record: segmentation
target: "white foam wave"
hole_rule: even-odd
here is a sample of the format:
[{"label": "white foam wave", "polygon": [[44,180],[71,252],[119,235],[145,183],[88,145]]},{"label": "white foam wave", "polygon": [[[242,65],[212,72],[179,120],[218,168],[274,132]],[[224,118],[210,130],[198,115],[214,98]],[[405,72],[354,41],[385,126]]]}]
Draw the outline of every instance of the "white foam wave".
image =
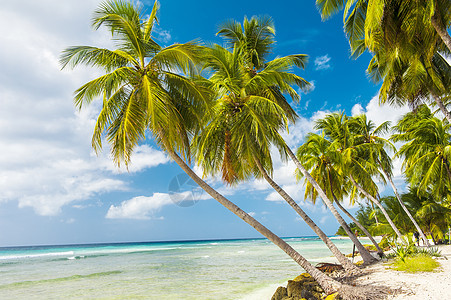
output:
[{"label": "white foam wave", "polygon": [[48,253],[32,254],[14,255],[10,255],[0,256],[0,260],[7,260],[24,259],[33,258],[46,257],[65,256],[74,255],[74,252],[72,251],[68,251],[64,252],[54,252]]}]

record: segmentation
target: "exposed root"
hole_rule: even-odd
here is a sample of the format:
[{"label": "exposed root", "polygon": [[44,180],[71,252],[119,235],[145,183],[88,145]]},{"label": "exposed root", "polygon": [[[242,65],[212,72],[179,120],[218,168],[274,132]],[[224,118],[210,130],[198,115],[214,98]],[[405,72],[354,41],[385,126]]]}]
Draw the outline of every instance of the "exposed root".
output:
[{"label": "exposed root", "polygon": [[339,264],[327,263],[318,263],[316,266],[316,268],[325,273],[331,273],[338,270],[343,270],[343,266]]}]

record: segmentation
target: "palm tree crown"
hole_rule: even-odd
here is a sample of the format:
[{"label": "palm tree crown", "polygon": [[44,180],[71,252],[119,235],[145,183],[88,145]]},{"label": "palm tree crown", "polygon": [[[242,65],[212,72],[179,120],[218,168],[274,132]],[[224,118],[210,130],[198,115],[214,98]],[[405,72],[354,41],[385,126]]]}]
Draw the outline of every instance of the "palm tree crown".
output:
[{"label": "palm tree crown", "polygon": [[128,164],[133,149],[145,136],[146,129],[150,130],[159,143],[164,136],[171,148],[189,157],[189,133],[197,125],[194,121],[205,110],[208,99],[201,88],[195,85],[192,81],[178,73],[193,73],[199,60],[200,47],[195,43],[177,44],[164,48],[157,44],[151,36],[159,5],[156,1],[147,20],[142,20],[143,14],[140,8],[134,7],[131,3],[119,0],[103,2],[95,12],[92,25],[96,29],[102,26],[108,27],[112,34],[118,49],[112,50],[88,46],[77,46],[68,48],[62,52],[61,61],[62,68],[83,65],[96,67],[104,70],[105,74],[85,84],[75,91],[75,103],[79,108],[90,103],[97,98],[103,98],[103,105],[95,126],[92,142],[95,151],[101,150],[103,134],[106,130],[106,138],[111,143],[112,155],[117,164],[124,162]]}]

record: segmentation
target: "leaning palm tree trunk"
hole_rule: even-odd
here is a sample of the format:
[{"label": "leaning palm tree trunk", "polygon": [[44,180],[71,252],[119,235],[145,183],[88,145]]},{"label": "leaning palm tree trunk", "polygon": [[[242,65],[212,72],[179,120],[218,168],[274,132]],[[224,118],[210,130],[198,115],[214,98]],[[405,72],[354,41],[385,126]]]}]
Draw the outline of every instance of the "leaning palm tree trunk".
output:
[{"label": "leaning palm tree trunk", "polygon": [[440,98],[440,97],[436,95],[433,91],[430,90],[432,96],[434,100],[439,107],[441,111],[444,115],[448,122],[449,123],[451,124],[451,115],[450,113],[445,106],[443,102]]},{"label": "leaning palm tree trunk", "polygon": [[441,25],[439,19],[435,13],[431,18],[431,22],[434,28],[441,38],[449,50],[450,52],[451,50],[451,39],[450,35],[446,29],[442,26]]},{"label": "leaning palm tree trunk", "polygon": [[369,252],[360,242],[348,226],[346,222],[341,216],[335,208],[332,203],[322,189],[314,179],[307,171],[302,165],[288,146],[286,144],[286,150],[288,154],[295,164],[299,170],[312,185],[316,190],[339,223],[347,233],[349,237],[356,246],[365,264],[369,264],[374,262],[377,260]]},{"label": "leaning palm tree trunk", "polygon": [[335,292],[344,286],[342,284],[326,275],[312,265],[288,244],[260,223],[223,196],[211,187],[198,176],[194,172],[177,153],[173,151],[166,141],[162,137],[162,141],[166,150],[172,159],[182,168],[184,172],[200,186],[204,190],[211,196],[230,211],[239,217],[254,228],[273,243],[286,253],[312,276],[327,293]]},{"label": "leaning palm tree trunk", "polygon": [[376,248],[379,254],[382,255],[383,255],[383,251],[380,247],[378,243],[375,241],[373,237],[369,232],[356,218],[344,208],[338,200],[335,201],[335,202],[340,209],[356,224],[371,241]]},{"label": "leaning palm tree trunk", "polygon": [[360,269],[350,262],[340,251],[336,246],[318,226],[314,222],[281,187],[274,182],[263,167],[258,159],[255,159],[256,164],[260,172],[273,189],[278,192],[281,197],[291,206],[313,231],[317,234],[330,250],[342,265],[346,271],[350,273],[355,274],[361,273]]},{"label": "leaning palm tree trunk", "polygon": [[403,202],[391,177],[391,176],[384,171],[385,176],[387,177],[392,187],[396,197],[401,206],[408,216],[416,228],[416,229],[420,235],[424,243],[427,247],[431,247],[430,246],[429,242],[424,233],[409,211]]},{"label": "leaning palm tree trunk", "polygon": [[361,187],[355,180],[351,174],[350,179],[351,181],[356,188],[370,200],[375,204],[377,205],[384,215],[386,219],[401,241],[405,244],[401,234],[389,216],[385,209],[381,204],[379,200],[374,197]]}]

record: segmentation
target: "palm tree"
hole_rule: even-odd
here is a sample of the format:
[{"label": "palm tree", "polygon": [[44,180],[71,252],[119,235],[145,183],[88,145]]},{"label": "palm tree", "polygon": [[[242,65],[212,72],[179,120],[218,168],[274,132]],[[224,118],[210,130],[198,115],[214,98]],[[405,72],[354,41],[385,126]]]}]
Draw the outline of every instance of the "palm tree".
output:
[{"label": "palm tree", "polygon": [[[450,52],[451,50],[451,39],[447,30],[451,24],[451,4],[446,0],[416,1],[404,0],[374,1],[364,0],[360,1],[350,0],[317,0],[316,3],[323,19],[327,19],[340,10],[344,9],[343,18],[344,26],[346,34],[351,44],[351,48],[355,51],[360,47],[362,39],[369,45],[371,37],[368,35],[378,33],[378,27],[385,26],[399,32],[402,30],[412,39],[419,36],[429,36],[432,44],[438,37]],[[400,21],[395,27],[396,21]]]},{"label": "palm tree", "polygon": [[62,53],[61,62],[63,67],[70,66],[74,67],[81,64],[97,67],[104,70],[106,74],[85,84],[75,92],[75,103],[79,108],[90,103],[97,97],[104,97],[103,106],[94,129],[93,146],[96,151],[100,151],[102,134],[107,129],[106,136],[111,145],[113,157],[118,165],[122,162],[129,163],[134,148],[145,136],[147,128],[158,143],[181,168],[202,188],[216,200],[279,247],[316,279],[328,294],[343,287],[343,285],[327,276],[314,267],[289,245],[249,215],[212,188],[196,174],[177,152],[181,153],[187,159],[190,155],[190,135],[197,131],[204,112],[209,111],[209,98],[201,86],[195,84],[192,80],[178,74],[178,72],[192,72],[199,59],[199,52],[203,50],[194,43],[176,44],[162,49],[152,38],[152,30],[158,8],[158,1],[154,5],[148,20],[143,20],[141,10],[129,3],[118,0],[113,0],[101,4],[94,14],[93,25],[95,29],[103,25],[109,28],[119,48],[115,50],[102,49],[94,47],[81,46],[68,48]]},{"label": "palm tree", "polygon": [[372,121],[367,119],[366,114],[361,114],[363,115],[356,116],[350,119],[350,129],[354,136],[355,145],[370,145],[370,147],[365,147],[364,152],[374,160],[391,185],[397,199],[402,208],[412,222],[426,245],[430,246],[427,239],[420,227],[403,202],[393,181],[392,176],[393,176],[392,169],[393,167],[391,158],[385,150],[387,148],[394,152],[395,148],[389,141],[381,137],[382,134],[387,133],[390,128],[390,122],[385,122],[377,127]]},{"label": "palm tree", "polygon": [[[214,174],[222,173],[222,179],[229,185],[251,177],[264,178],[304,220],[329,248],[346,270],[355,273],[360,272],[339,250],[319,227],[308,216],[284,190],[274,182],[270,175],[272,171],[272,160],[269,148],[273,145],[283,152],[284,142],[278,132],[287,126],[287,118],[284,111],[277,102],[264,96],[263,90],[269,88],[281,88],[277,85],[281,78],[287,78],[291,76],[287,71],[291,64],[292,57],[278,58],[274,61],[266,62],[266,67],[259,72],[251,76],[246,70],[246,64],[243,64],[242,53],[247,51],[239,47],[232,52],[215,44],[206,58],[205,67],[212,70],[210,80],[212,89],[216,92],[216,103],[211,114],[205,117],[206,126],[195,140],[194,146],[197,156],[197,161],[203,168],[205,174]],[[254,86],[254,82],[259,82],[259,86]]]},{"label": "palm tree", "polygon": [[385,180],[376,166],[376,162],[369,157],[362,157],[363,149],[367,148],[366,146],[356,145],[353,137],[349,129],[348,117],[341,113],[333,113],[328,115],[324,118],[316,121],[315,128],[324,131],[326,137],[336,144],[337,151],[342,154],[342,164],[343,174],[348,177],[354,188],[350,195],[352,200],[360,193],[379,207],[387,220],[401,241],[403,239],[401,234],[379,201],[376,197],[377,193],[377,186],[371,177],[375,176],[384,182]]},{"label": "palm tree", "polygon": [[417,186],[419,192],[424,194],[432,192],[435,198],[440,198],[450,193],[451,187],[451,172],[450,168],[451,154],[451,145],[450,147],[451,136],[449,132],[451,125],[442,123],[438,118],[434,117],[428,107],[423,105],[419,107],[416,113],[409,113],[405,114],[394,128],[397,133],[392,136],[393,141],[400,141],[407,142],[397,151],[397,156],[404,157],[403,168],[409,181],[412,186]]},{"label": "palm tree", "polygon": [[[376,83],[383,80],[383,84],[380,91],[380,102],[401,103],[409,102],[415,108],[416,102],[432,98],[447,119],[451,124],[451,115],[445,105],[443,97],[450,94],[448,88],[450,81],[450,66],[439,53],[450,54],[451,48],[445,46],[444,41],[449,40],[449,35],[446,29],[451,23],[451,5],[447,0],[425,1],[392,0],[379,2],[371,1],[349,1],[337,0],[331,1],[317,0],[317,4],[324,18],[341,9],[346,2],[344,13],[345,30],[347,34],[354,57],[360,56],[367,48],[374,56],[369,65],[368,72]],[[440,36],[448,36],[444,40],[440,39],[438,32],[447,33]]]},{"label": "palm tree", "polygon": [[229,49],[238,48],[242,47],[243,51],[241,55],[245,56],[246,67],[253,72],[263,69],[275,42],[274,38],[275,32],[275,27],[272,19],[268,16],[254,16],[250,19],[244,17],[243,25],[235,20],[228,20],[220,25],[217,35],[223,37]]},{"label": "palm tree", "polygon": [[430,194],[425,194],[425,196],[420,196],[416,188],[411,188],[408,193],[402,195],[403,199],[412,206],[415,211],[417,216],[425,230],[430,234],[435,245],[437,243],[436,238],[440,239],[444,238],[443,232],[451,225],[451,209],[439,201],[438,201]]},{"label": "palm tree", "polygon": [[[270,52],[271,46],[274,42],[273,35],[275,31],[271,18],[252,18],[250,21],[245,19],[243,28],[237,21],[229,21],[222,25],[218,34],[223,36],[226,40],[230,48],[235,47],[239,47],[244,50],[243,61],[248,75],[252,77],[264,66],[264,59]],[[293,80],[289,78],[282,78],[285,80],[279,80],[276,86],[271,86],[261,91],[264,96],[276,102],[285,111],[285,115],[289,121],[294,122],[297,116],[295,112],[288,103],[282,93],[288,93],[293,100],[297,101],[299,97],[295,90],[290,87],[290,84],[296,84],[304,87],[307,83],[299,78]],[[287,153],[301,172],[305,174],[306,178],[319,188],[314,180],[303,167],[289,147],[285,144],[285,150],[280,154],[284,157]],[[356,245],[366,263],[369,263],[375,260],[349,229],[347,231],[351,239]],[[340,223],[346,224],[344,220],[338,213],[330,200],[324,199],[326,204]],[[292,56],[292,62],[299,67],[304,67],[305,55]],[[321,197],[325,196],[324,192],[320,191]],[[283,60],[278,60],[278,63],[283,63]],[[264,84],[263,81],[258,84]],[[288,79],[290,81],[284,82]]]},{"label": "palm tree", "polygon": [[369,75],[376,84],[382,81],[379,98],[381,103],[386,103],[398,105],[403,105],[407,103],[414,109],[423,102],[430,103],[435,103],[443,114],[448,122],[451,123],[451,115],[446,106],[446,102],[450,94],[449,87],[451,83],[451,67],[444,57],[437,52],[430,59],[423,56],[414,56],[409,54],[399,55],[396,49],[385,47],[372,58],[367,70]]},{"label": "palm tree", "polygon": [[[358,227],[371,241],[376,248],[379,254],[383,255],[383,251],[366,228],[350,213],[341,205],[340,201],[343,201],[344,197],[348,195],[347,188],[347,182],[344,181],[344,176],[336,166],[341,164],[342,158],[331,142],[324,138],[324,134],[320,135],[311,133],[307,137],[305,143],[298,148],[297,152],[297,156],[299,160],[325,192],[328,197],[333,200],[337,205]],[[305,191],[305,199],[310,198],[315,203],[318,196],[317,192],[309,182],[305,181],[306,190]],[[303,176],[297,172],[298,180]]]},{"label": "palm tree", "polygon": [[328,198],[326,194],[315,180],[299,161],[295,155],[290,148],[286,144],[285,150],[292,161],[295,163],[296,167],[299,171],[306,179],[318,193],[318,194],[322,199],[324,203],[332,213],[339,223],[342,226],[349,237],[356,246],[365,264],[369,264],[377,260],[369,253],[369,252],[360,242],[353,232],[350,229],[346,222],[339,213],[333,205],[332,201]]}]

